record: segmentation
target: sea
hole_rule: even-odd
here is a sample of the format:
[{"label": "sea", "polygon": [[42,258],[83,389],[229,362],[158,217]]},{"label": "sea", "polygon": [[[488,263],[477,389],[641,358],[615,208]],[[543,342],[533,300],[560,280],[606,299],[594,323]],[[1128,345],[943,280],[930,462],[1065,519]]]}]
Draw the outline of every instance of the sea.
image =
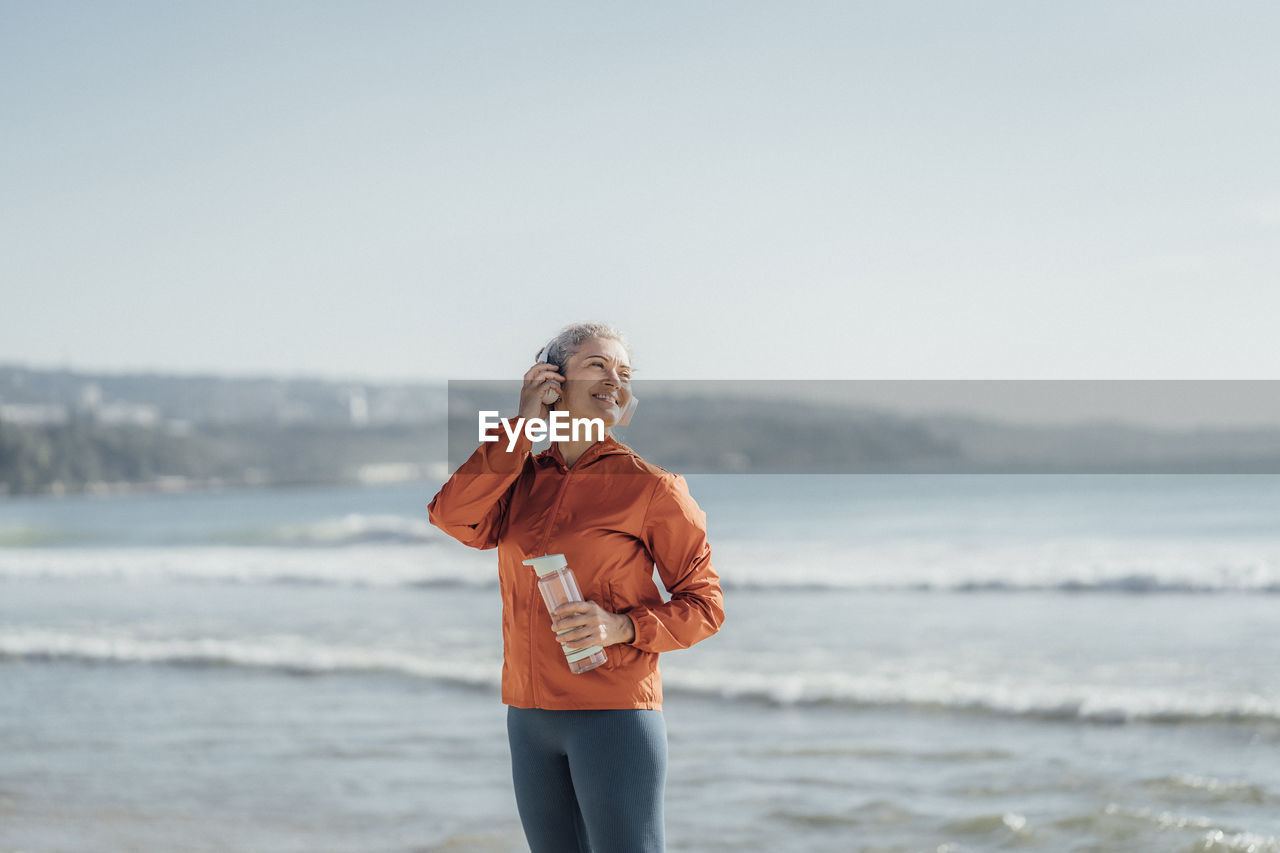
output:
[{"label": "sea", "polygon": [[[1183,475],[831,476],[688,476],[691,492],[705,511],[728,616],[720,634],[662,659],[670,756],[665,801],[669,851],[952,853],[995,850],[1280,853],[1280,477]],[[77,851],[213,851],[375,853],[526,850],[512,793],[500,679],[500,606],[495,552],[470,550],[429,525],[426,510],[438,481],[373,485],[101,496],[11,497],[0,501],[0,853]]]}]

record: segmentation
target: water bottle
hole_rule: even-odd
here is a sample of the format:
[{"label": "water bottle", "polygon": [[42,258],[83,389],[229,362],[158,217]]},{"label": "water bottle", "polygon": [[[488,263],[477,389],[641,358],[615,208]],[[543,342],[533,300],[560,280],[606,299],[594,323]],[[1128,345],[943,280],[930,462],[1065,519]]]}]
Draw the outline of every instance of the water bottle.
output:
[{"label": "water bottle", "polygon": [[[574,575],[564,554],[554,554],[522,561],[534,568],[539,577],[538,586],[549,612],[553,612],[560,605],[570,602],[583,601]],[[562,644],[570,670],[575,674],[580,674],[604,664],[607,658],[603,647],[596,645],[572,652]]]}]

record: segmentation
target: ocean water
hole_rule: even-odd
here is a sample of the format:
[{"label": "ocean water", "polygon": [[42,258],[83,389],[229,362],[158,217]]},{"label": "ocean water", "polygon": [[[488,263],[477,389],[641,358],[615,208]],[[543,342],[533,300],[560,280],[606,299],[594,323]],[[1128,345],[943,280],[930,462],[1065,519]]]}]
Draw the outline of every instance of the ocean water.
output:
[{"label": "ocean water", "polygon": [[[708,518],[715,562],[725,584],[727,622],[718,636],[662,658],[671,759],[666,797],[670,851],[1280,851],[1280,478],[1265,476],[832,476],[689,477]],[[494,552],[470,551],[429,526],[424,513],[438,484],[0,501],[0,851],[524,851],[511,788],[499,679],[501,648]]]}]

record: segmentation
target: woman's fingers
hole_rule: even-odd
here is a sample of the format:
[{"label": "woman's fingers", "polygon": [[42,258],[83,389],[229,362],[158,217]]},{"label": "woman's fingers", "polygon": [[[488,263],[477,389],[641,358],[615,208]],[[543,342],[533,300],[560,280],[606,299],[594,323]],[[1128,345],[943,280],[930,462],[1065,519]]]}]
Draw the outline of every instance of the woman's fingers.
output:
[{"label": "woman's fingers", "polygon": [[551,628],[556,632],[558,641],[575,651],[593,645],[608,644],[608,612],[593,602],[572,602],[560,606],[555,612]]},{"label": "woman's fingers", "polygon": [[605,638],[602,632],[574,632],[575,635],[569,639],[562,637],[558,640],[571,651],[577,651],[595,645],[606,645]]},{"label": "woman's fingers", "polygon": [[525,374],[520,396],[519,412],[521,417],[530,418],[538,417],[545,418],[550,405],[554,404],[561,396],[560,388],[563,377],[554,365],[543,361],[532,366]]},{"label": "woman's fingers", "polygon": [[574,619],[576,620],[563,622],[553,628],[560,642],[574,642],[585,639],[595,634],[598,629],[602,627],[603,621],[596,620]]},{"label": "woman's fingers", "polygon": [[553,364],[542,362],[534,365],[523,375],[526,388],[532,384],[536,384],[548,378],[555,379],[563,379],[558,370]]},{"label": "woman's fingers", "polygon": [[575,628],[557,636],[557,640],[572,650],[576,650],[594,645],[601,644],[604,638],[601,626],[586,626]]},{"label": "woman's fingers", "polygon": [[598,616],[606,612],[592,601],[578,601],[563,604],[556,608],[553,614],[553,629],[562,630],[571,627],[588,625],[593,621],[599,621]]}]

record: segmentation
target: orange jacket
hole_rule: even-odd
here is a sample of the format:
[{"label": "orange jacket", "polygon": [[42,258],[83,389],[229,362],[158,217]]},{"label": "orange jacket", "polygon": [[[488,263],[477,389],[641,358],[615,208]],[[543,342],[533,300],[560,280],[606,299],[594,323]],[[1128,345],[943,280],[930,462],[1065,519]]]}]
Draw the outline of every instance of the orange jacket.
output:
[{"label": "orange jacket", "polygon": [[[723,598],[705,532],[705,515],[690,495],[684,478],[649,463],[609,435],[589,447],[569,469],[555,444],[535,456],[524,433],[509,453],[506,436],[496,429],[501,441],[481,444],[428,505],[430,522],[465,544],[480,549],[497,548],[503,611],[502,702],[515,707],[553,709],[661,709],[662,695],[657,653],[690,646],[716,632],[724,620]],[[628,613],[636,628],[633,642],[606,646],[607,664],[581,674],[573,675],[551,628],[551,618],[537,588],[537,575],[524,559],[563,552],[585,598],[614,613]],[[665,602],[653,578],[654,564],[671,598]]]}]

